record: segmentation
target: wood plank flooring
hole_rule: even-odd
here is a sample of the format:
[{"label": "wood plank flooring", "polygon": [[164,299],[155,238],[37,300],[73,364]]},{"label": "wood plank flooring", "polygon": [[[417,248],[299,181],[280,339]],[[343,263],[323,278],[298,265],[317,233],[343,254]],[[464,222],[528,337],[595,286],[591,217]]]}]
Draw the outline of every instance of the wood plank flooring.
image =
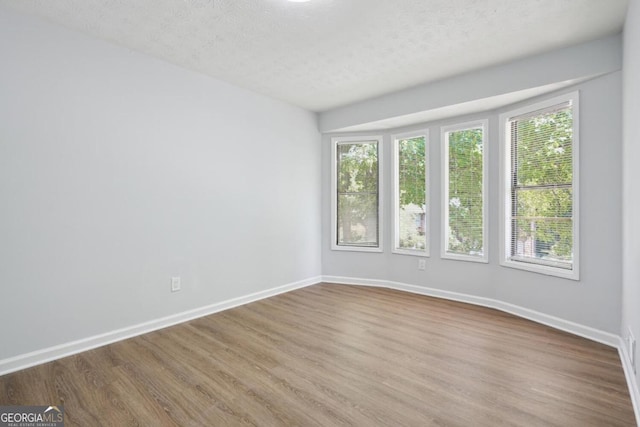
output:
[{"label": "wood plank flooring", "polygon": [[636,423],[620,360],[615,349],[494,310],[385,289],[327,284],[319,284],[15,373],[0,377],[0,405],[64,404],[67,426],[177,426],[220,426],[231,425],[286,426],[632,426]]}]

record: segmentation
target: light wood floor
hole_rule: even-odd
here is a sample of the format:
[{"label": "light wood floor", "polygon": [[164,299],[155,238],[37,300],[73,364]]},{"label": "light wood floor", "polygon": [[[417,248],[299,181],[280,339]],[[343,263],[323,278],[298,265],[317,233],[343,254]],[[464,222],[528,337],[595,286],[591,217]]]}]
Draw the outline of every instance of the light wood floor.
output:
[{"label": "light wood floor", "polygon": [[257,425],[262,426],[323,426],[346,425],[371,426],[635,426],[633,410],[618,355],[615,349],[494,310],[385,289],[320,284],[1,377],[0,382],[0,405],[65,404],[66,426],[182,425],[187,426]]}]

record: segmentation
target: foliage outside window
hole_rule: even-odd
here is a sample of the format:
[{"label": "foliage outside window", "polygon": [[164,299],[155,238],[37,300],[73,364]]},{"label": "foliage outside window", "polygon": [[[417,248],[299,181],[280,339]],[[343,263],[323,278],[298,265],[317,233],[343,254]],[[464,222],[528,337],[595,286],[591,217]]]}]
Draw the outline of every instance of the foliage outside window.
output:
[{"label": "foliage outside window", "polygon": [[444,148],[443,153],[443,229],[442,252],[443,258],[453,258],[474,261],[487,262],[486,239],[486,213],[487,209],[485,197],[487,184],[486,175],[486,148],[485,144],[486,132],[486,121],[482,121],[449,127],[443,129]]},{"label": "foliage outside window", "polygon": [[334,184],[335,190],[334,241],[333,248],[338,249],[377,250],[381,247],[379,226],[380,222],[379,165],[379,154],[380,138],[360,138],[356,140],[346,138],[334,140]]},{"label": "foliage outside window", "polygon": [[427,141],[426,132],[418,134],[417,133],[394,137],[394,252],[401,253],[428,255],[429,251],[428,245],[429,239],[428,220],[427,181]]},{"label": "foliage outside window", "polygon": [[577,227],[576,219],[577,205],[575,195],[577,146],[574,99],[564,97],[560,103],[558,98],[553,103],[534,106],[523,112],[513,115],[503,121],[507,137],[505,143],[509,151],[508,162],[505,208],[505,223],[507,237],[505,259],[512,265],[525,265],[531,269],[541,268],[543,272],[577,279],[577,272],[575,268]]}]

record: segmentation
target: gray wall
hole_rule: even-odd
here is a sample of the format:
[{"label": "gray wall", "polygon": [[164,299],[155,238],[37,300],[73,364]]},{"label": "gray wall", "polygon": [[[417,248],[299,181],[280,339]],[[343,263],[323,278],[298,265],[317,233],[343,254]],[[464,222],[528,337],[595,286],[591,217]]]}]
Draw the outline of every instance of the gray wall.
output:
[{"label": "gray wall", "polygon": [[[498,230],[499,224],[499,185],[498,114],[526,103],[521,103],[500,110],[395,130],[391,132],[427,127],[430,131],[431,187],[431,257],[427,259],[426,271],[417,270],[417,257],[391,254],[390,208],[390,170],[391,148],[389,132],[385,133],[384,195],[387,199],[384,216],[388,220],[383,224],[385,253],[365,253],[332,251],[330,243],[330,134],[323,136],[323,274],[327,275],[392,281],[496,299],[618,335],[620,329],[621,295],[621,73],[618,71],[590,80],[558,93],[580,90],[580,115],[581,233],[580,237],[581,263],[580,281],[568,280],[499,266]],[[490,122],[489,137],[489,264],[440,259],[441,208],[440,201],[440,126],[468,121],[488,117]],[[486,83],[479,77],[475,84],[482,85]],[[553,93],[537,100],[557,95]]]},{"label": "gray wall", "polygon": [[[0,8],[0,264],[0,359],[79,339],[320,275],[320,139],[314,114],[124,49]],[[182,276],[182,292],[170,294],[170,279],[174,275]]]},{"label": "gray wall", "polygon": [[[640,137],[636,127],[640,120],[640,2],[636,0],[631,0],[624,29],[624,58],[623,99],[624,103],[623,130],[623,174],[624,180],[623,203],[623,303],[622,336],[626,337],[630,327],[636,340],[640,340],[640,166]],[[640,384],[640,365],[636,360],[636,383]],[[640,351],[640,344],[636,344],[636,352]]]}]

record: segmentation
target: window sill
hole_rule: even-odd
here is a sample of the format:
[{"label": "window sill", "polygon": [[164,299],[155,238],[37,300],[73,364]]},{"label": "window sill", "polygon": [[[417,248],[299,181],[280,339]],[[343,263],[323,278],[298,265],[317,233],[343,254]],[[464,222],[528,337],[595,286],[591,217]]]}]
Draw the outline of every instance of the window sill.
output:
[{"label": "window sill", "polygon": [[380,253],[384,250],[380,247],[360,246],[342,245],[332,244],[331,250],[338,251],[361,252],[365,252]]},{"label": "window sill", "polygon": [[393,248],[392,253],[400,255],[405,255],[423,257],[427,258],[431,256],[430,255],[427,251],[416,250],[406,249],[394,249]]},{"label": "window sill", "polygon": [[485,255],[483,256],[466,255],[449,253],[444,251],[441,255],[442,259],[462,261],[481,263],[488,264],[488,256]]},{"label": "window sill", "polygon": [[502,260],[501,265],[508,268],[512,268],[552,276],[577,281],[579,280],[579,274],[574,264],[574,269],[572,270],[549,266],[531,263],[508,260]]}]

